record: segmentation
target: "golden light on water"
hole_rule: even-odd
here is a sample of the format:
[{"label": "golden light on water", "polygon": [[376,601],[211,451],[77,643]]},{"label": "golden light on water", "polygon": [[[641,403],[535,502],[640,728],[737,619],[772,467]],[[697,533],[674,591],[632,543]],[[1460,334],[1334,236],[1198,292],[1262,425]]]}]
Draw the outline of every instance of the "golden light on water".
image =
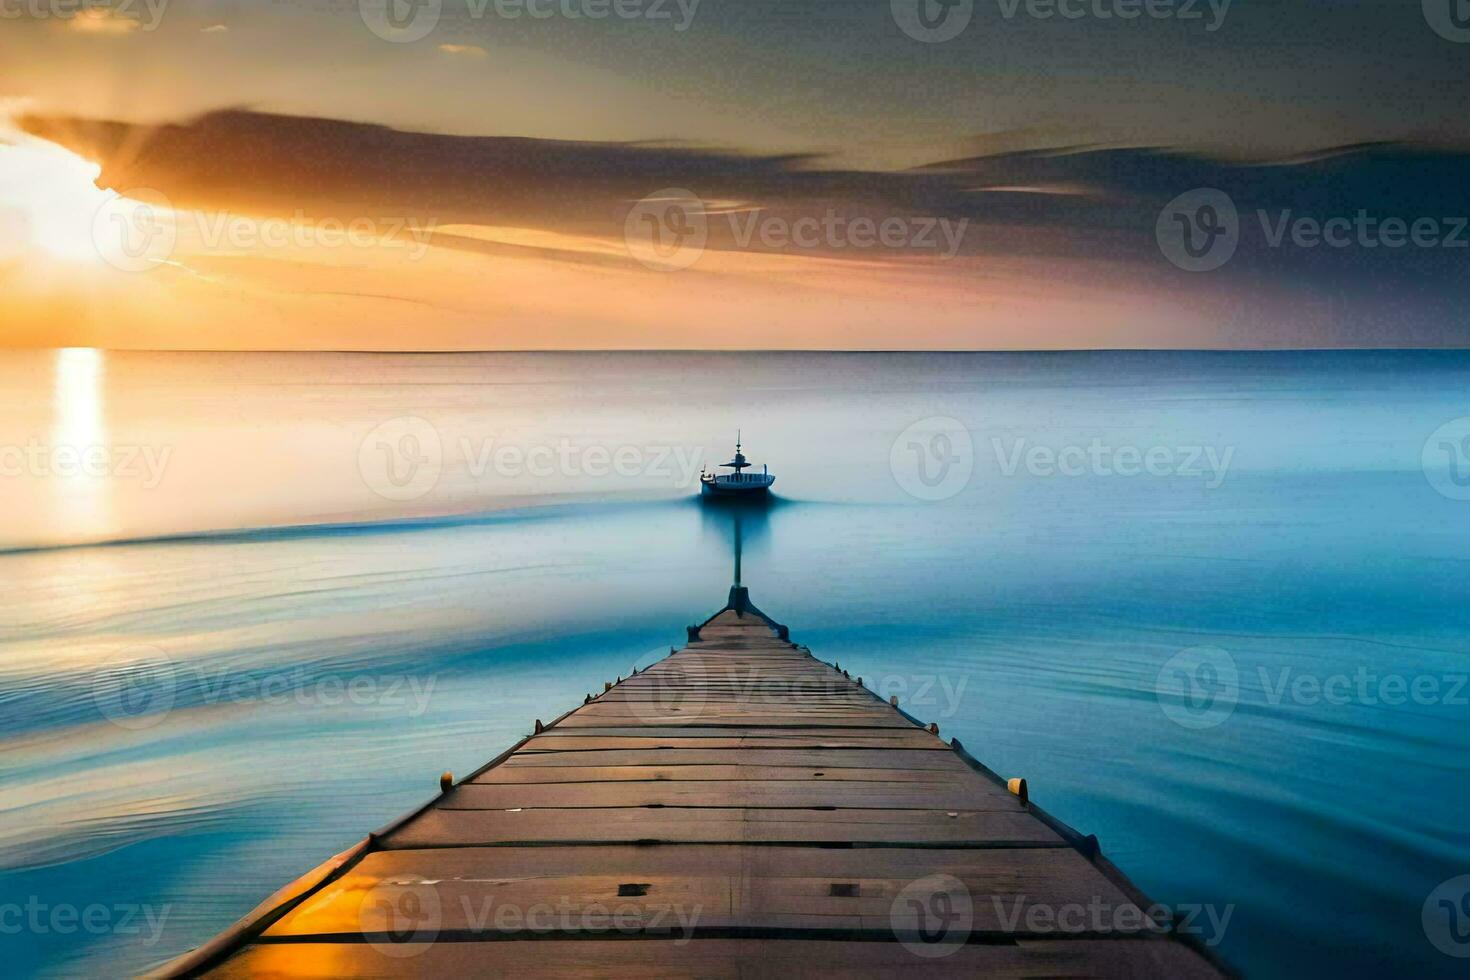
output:
[{"label": "golden light on water", "polygon": [[[68,348],[57,351],[55,357],[50,450],[54,468],[60,468],[55,461],[58,451],[68,453],[79,461],[108,450],[104,398],[105,355],[102,351],[90,348]],[[55,489],[54,498],[58,518],[65,527],[85,533],[94,533],[108,524],[108,487],[106,477],[79,465],[74,472],[48,474]]]},{"label": "golden light on water", "polygon": [[78,446],[103,444],[105,437],[103,414],[102,387],[104,356],[102,351],[91,348],[66,348],[56,352],[53,408],[56,421],[53,431],[54,442]]}]

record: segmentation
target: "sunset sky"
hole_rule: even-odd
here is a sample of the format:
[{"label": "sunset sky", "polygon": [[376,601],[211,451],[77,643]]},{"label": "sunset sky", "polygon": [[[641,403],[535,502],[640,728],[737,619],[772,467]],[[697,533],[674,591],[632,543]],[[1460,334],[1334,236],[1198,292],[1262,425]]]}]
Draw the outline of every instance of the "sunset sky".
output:
[{"label": "sunset sky", "polygon": [[[13,346],[417,349],[587,347],[1047,348],[1051,347],[1461,345],[1466,250],[1457,250],[1454,219],[1470,213],[1470,42],[1426,0],[1247,2],[1093,0],[960,2],[948,21],[936,0],[491,0],[319,0],[266,4],[232,0],[123,0],[75,14],[69,0],[0,0],[0,342]],[[1169,203],[1203,187],[1223,191],[1239,212],[1239,247],[1219,269],[1181,269],[1159,237]],[[1353,218],[1362,210],[1376,221],[1434,219],[1434,244],[1319,246],[1271,236],[1279,220]],[[952,37],[913,36],[916,3]]]}]

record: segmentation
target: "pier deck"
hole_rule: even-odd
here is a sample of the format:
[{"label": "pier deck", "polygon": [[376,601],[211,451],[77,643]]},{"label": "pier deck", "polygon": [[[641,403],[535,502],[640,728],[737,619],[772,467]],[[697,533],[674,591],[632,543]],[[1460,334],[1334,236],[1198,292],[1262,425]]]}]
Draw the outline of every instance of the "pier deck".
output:
[{"label": "pier deck", "polygon": [[418,811],[288,886],[221,937],[166,966],[164,975],[257,976],[829,976],[1216,977],[1214,962],[1137,911],[1150,905],[1095,846],[1009,790],[996,775],[840,671],[787,641],[736,592],[729,607],[700,627],[698,639],[540,730]]}]

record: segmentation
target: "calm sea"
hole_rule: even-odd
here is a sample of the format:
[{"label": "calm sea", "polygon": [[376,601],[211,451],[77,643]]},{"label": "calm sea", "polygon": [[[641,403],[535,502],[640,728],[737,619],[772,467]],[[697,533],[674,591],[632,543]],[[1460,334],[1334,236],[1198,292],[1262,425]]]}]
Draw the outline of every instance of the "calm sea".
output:
[{"label": "calm sea", "polygon": [[722,603],[732,575],[731,527],[696,501],[698,469],[727,460],[740,429],[748,456],[777,475],[778,504],[743,527],[743,575],[755,601],[824,659],[837,659],[1002,773],[1027,776],[1033,800],[1087,833],[1158,902],[1189,910],[1229,962],[1253,976],[1464,975],[1469,935],[1470,813],[1470,356],[1448,353],[841,355],[172,355],[55,351],[0,356],[0,952],[8,975],[127,974],[198,944],[294,877],[434,794],[440,771],[467,772],[606,681],[656,657]]}]

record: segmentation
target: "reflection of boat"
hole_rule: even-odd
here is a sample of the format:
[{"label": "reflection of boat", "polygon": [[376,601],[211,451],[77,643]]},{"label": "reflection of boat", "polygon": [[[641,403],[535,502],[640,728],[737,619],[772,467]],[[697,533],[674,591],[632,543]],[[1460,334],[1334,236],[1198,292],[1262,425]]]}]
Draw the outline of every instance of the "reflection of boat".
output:
[{"label": "reflection of boat", "polygon": [[741,451],[740,437],[738,433],[735,458],[721,466],[735,470],[729,474],[702,473],[700,478],[702,495],[706,497],[737,497],[764,496],[775,481],[774,476],[770,475],[764,465],[760,474],[747,474],[743,471],[752,466]]}]

